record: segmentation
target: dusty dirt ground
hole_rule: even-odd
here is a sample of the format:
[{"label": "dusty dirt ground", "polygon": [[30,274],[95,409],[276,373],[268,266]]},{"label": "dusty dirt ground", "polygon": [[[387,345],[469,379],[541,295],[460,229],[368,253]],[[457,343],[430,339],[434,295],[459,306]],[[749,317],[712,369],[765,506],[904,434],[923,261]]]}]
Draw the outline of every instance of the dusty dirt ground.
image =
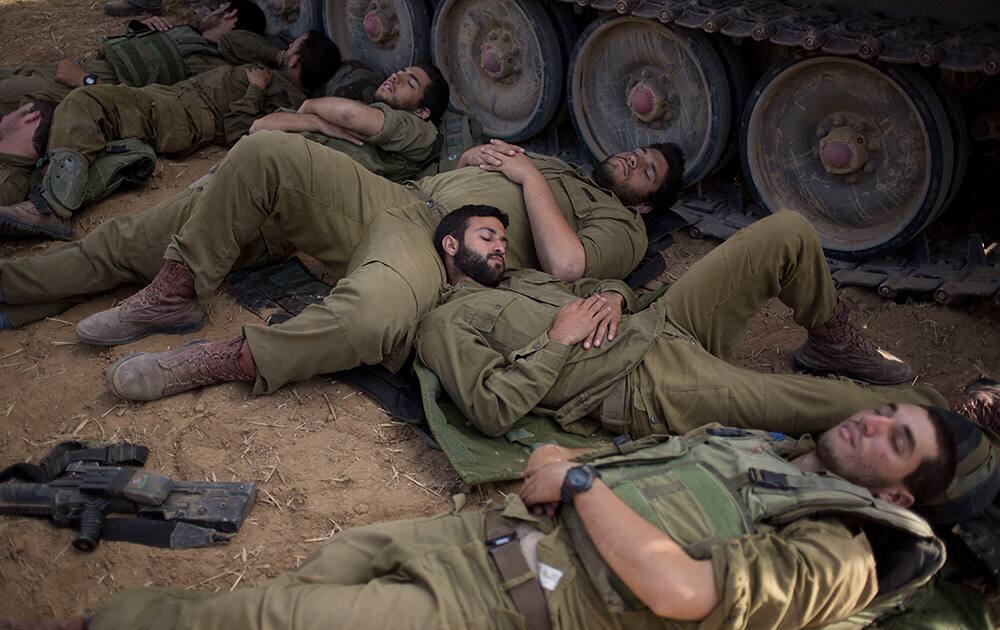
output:
[{"label": "dusty dirt ground", "polygon": [[[441,453],[431,450],[405,425],[384,414],[369,397],[329,377],[315,378],[268,397],[252,397],[246,384],[229,384],[146,404],[126,404],[110,395],[103,386],[102,369],[125,354],[174,346],[196,337],[230,338],[256,316],[242,309],[229,294],[221,294],[211,303],[209,322],[201,333],[184,337],[153,337],[125,347],[101,350],[75,344],[74,323],[131,293],[130,287],[75,307],[57,318],[0,335],[0,466],[43,455],[52,444],[68,439],[139,442],[152,448],[148,468],[179,478],[256,481],[260,495],[249,521],[230,545],[207,550],[169,551],[119,543],[102,543],[94,553],[81,554],[70,547],[71,533],[38,520],[0,516],[0,619],[80,616],[112,592],[133,586],[164,585],[220,591],[258,583],[296,565],[320,542],[342,528],[390,519],[428,515],[451,508],[451,494],[465,490]],[[951,393],[976,376],[1000,374],[1000,313],[989,303],[953,307],[886,303],[870,292],[847,290],[842,295],[855,306],[855,317],[879,344],[909,359],[921,378]],[[4,65],[82,56],[102,37],[119,31],[123,20],[107,18],[92,0],[49,2],[0,0],[0,61]],[[162,160],[152,184],[141,190],[129,190],[87,210],[75,223],[78,237],[108,216],[142,210],[196,180],[224,152],[213,147],[182,161]],[[765,371],[788,371],[791,352],[806,336],[789,320],[785,307],[773,302],[754,321],[735,359],[742,365]],[[692,240],[682,235],[666,253],[670,273],[678,276],[716,243]],[[0,257],[32,256],[48,246],[42,242],[0,242]],[[470,498],[477,504],[507,488],[472,489]],[[182,14],[182,4],[168,3],[168,14]]]}]

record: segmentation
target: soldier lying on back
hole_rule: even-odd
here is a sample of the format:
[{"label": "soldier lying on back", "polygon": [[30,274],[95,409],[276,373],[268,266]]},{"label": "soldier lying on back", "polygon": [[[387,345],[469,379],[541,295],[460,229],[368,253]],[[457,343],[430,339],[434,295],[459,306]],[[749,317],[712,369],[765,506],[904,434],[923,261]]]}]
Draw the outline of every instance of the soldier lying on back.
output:
[{"label": "soldier lying on back", "polygon": [[[281,50],[265,38],[266,19],[261,9],[249,0],[233,0],[189,25],[172,26],[166,19],[157,17],[129,23],[129,32],[124,36],[110,39],[103,47],[79,63],[66,59],[54,64],[26,64],[9,68],[0,68],[0,116],[16,110],[25,100],[41,100],[61,101],[73,88],[100,83],[114,84],[123,83],[136,87],[146,84],[136,82],[129,66],[136,64],[165,65],[171,61],[166,56],[175,52],[180,57],[186,77],[165,71],[144,75],[149,83],[169,83],[202,73],[222,65],[238,65],[248,63],[261,63],[277,69]],[[135,44],[131,52],[137,58],[124,61],[124,76],[119,76],[120,61],[113,54],[110,58],[104,53],[108,46],[114,47],[116,41],[125,41]],[[155,32],[160,32],[166,41],[156,37]]]},{"label": "soldier lying on back", "polygon": [[[534,452],[526,465],[524,484],[502,510],[473,510],[426,519],[372,525],[343,531],[309,557],[298,569],[253,587],[216,594],[164,588],[125,590],[102,602],[87,620],[89,630],[140,627],[155,630],[190,628],[422,628],[571,629],[633,627],[652,628],[795,628],[824,626],[865,612],[843,627],[860,627],[899,608],[898,604],[932,577],[944,562],[944,549],[927,524],[905,507],[942,492],[955,474],[955,431],[968,430],[969,421],[947,410],[900,404],[891,414],[870,410],[855,414],[812,442],[761,432],[711,428],[688,436],[628,442],[597,453],[545,445]],[[895,443],[900,434],[909,436],[903,450]],[[53,627],[80,628],[80,620]]]},{"label": "soldier lying on back", "polygon": [[[137,230],[167,238],[165,229],[177,230],[164,253],[165,264],[149,285],[114,308],[81,320],[76,329],[79,340],[96,345],[118,345],[152,334],[196,331],[204,321],[200,299],[213,295],[231,269],[297,249],[319,261],[339,281],[321,303],[276,326],[247,325],[235,340],[184,345],[184,352],[138,354],[114,364],[106,373],[108,385],[117,396],[132,400],[152,400],[197,387],[235,380],[254,381],[257,393],[271,393],[287,383],[367,364],[381,364],[396,372],[409,356],[418,320],[438,303],[444,275],[430,238],[435,226],[448,211],[473,201],[503,205],[511,218],[509,255],[515,266],[539,268],[571,281],[585,275],[621,279],[632,271],[648,249],[645,227],[638,210],[667,209],[678,195],[684,159],[676,145],[654,145],[608,159],[604,165],[626,158],[634,167],[612,170],[597,180],[555,157],[527,153],[500,141],[467,150],[462,168],[399,185],[371,173],[347,157],[294,134],[261,131],[242,140],[205,185],[180,229],[165,224],[162,216],[151,212],[135,217]],[[115,268],[129,268],[152,253],[133,250],[103,252],[97,258],[119,260]],[[24,286],[28,295],[15,299],[31,302],[38,283]],[[2,284],[7,303],[12,302],[4,270]]]},{"label": "soldier lying on back", "polygon": [[569,431],[590,433],[598,424],[611,431],[636,437],[657,433],[685,433],[710,421],[795,435],[821,432],[849,415],[867,408],[885,409],[897,403],[951,408],[991,427],[999,408],[976,403],[979,386],[950,401],[928,384],[893,387],[863,387],[847,380],[784,374],[764,374],[733,365],[727,361],[753,314],[774,296],[792,309],[794,320],[808,330],[807,341],[793,356],[802,369],[880,384],[909,382],[913,376],[907,363],[874,347],[848,319],[845,305],[837,297],[817,233],[803,216],[785,210],[745,228],[701,259],[648,308],[634,314],[635,295],[618,280],[581,279],[571,284],[535,270],[506,271],[505,215],[488,206],[472,207],[444,218],[434,237],[451,285],[442,304],[422,320],[415,345],[421,360],[438,376],[445,391],[471,423],[489,436],[500,436],[512,429],[519,419],[532,412],[551,416]]},{"label": "soldier lying on back", "polygon": [[[395,182],[415,178],[435,155],[434,150],[438,134],[437,126],[443,113],[440,104],[447,104],[450,96],[449,86],[438,68],[429,64],[420,64],[399,70],[388,77],[375,91],[375,102],[371,105],[333,95],[305,101],[296,112],[275,112],[256,120],[251,127],[250,133],[268,130],[304,133],[307,138],[344,153],[373,173]],[[427,104],[434,104],[434,117],[431,109]]]},{"label": "soldier lying on back", "polygon": [[[209,144],[230,145],[246,134],[255,118],[282,107],[297,107],[305,98],[305,91],[320,89],[336,70],[340,57],[336,46],[320,33],[312,31],[295,39],[281,59],[281,70],[273,72],[257,65],[223,66],[170,86],[152,85],[140,88],[117,85],[97,85],[76,89],[59,104],[53,113],[40,184],[31,188],[30,200],[0,208],[0,231],[9,235],[34,236],[68,239],[71,233],[68,220],[81,205],[89,167],[111,140],[136,138],[152,146],[158,154],[181,156]],[[10,199],[20,194],[22,200],[29,195],[27,190],[1,190],[0,197]],[[33,148],[21,157],[35,157]],[[10,116],[23,115],[25,109],[19,109]]]}]

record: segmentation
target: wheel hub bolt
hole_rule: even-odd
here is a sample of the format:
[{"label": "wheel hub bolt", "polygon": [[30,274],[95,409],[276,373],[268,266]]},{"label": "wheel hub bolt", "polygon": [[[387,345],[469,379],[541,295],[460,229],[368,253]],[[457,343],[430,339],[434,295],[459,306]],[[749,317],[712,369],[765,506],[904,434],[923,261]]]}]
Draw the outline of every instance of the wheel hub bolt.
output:
[{"label": "wheel hub bolt", "polygon": [[852,176],[864,168],[865,172],[872,172],[867,166],[869,156],[865,137],[850,127],[842,126],[830,130],[819,142],[818,152],[820,160],[827,172],[834,175],[847,175]]},{"label": "wheel hub bolt", "polygon": [[628,108],[637,119],[648,124],[661,119],[671,120],[674,116],[665,116],[668,112],[669,98],[663,98],[664,91],[655,84],[641,79],[626,92],[626,100]]},{"label": "wheel hub bolt", "polygon": [[487,36],[480,49],[480,66],[485,73],[495,80],[502,80],[517,71],[517,65],[520,49],[512,44],[512,37],[507,33],[500,33],[493,31]]},{"label": "wheel hub bolt", "polygon": [[393,19],[382,11],[377,9],[373,9],[363,17],[363,25],[368,38],[374,43],[378,44],[383,43],[391,39],[394,35],[394,29],[390,27]]}]

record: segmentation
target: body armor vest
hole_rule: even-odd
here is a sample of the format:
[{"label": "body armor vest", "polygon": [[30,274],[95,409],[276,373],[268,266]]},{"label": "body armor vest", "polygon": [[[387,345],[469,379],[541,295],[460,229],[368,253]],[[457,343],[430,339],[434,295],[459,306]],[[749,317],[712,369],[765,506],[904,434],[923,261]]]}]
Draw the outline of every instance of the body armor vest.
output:
[{"label": "body armor vest", "polygon": [[199,53],[218,54],[218,50],[189,27],[177,27],[166,32],[152,31],[137,33],[130,33],[106,39],[102,46],[102,54],[114,68],[116,75],[121,82],[132,87],[140,87],[152,84],[171,85],[188,77],[188,69],[184,59],[185,54]]},{"label": "body armor vest", "polygon": [[[899,550],[890,558],[883,559],[876,548],[876,562],[885,566],[887,578],[879,571],[879,594],[870,607],[841,627],[861,627],[873,621],[882,611],[897,608],[903,599],[929,580],[945,561],[944,548],[927,523],[915,514],[875,498],[868,490],[829,474],[805,473],[784,458],[790,456],[797,442],[780,434],[721,428],[683,437],[657,436],[621,445],[592,455],[587,460],[600,471],[603,481],[623,502],[678,543],[695,559],[708,559],[714,546],[739,536],[776,529],[797,519],[834,515],[865,525],[891,530]],[[612,612],[643,610],[644,606],[607,566],[591,542],[575,510],[566,509],[563,517],[585,569]],[[898,565],[907,566],[904,577],[899,575]],[[899,553],[908,556],[905,562],[897,562]]]}]

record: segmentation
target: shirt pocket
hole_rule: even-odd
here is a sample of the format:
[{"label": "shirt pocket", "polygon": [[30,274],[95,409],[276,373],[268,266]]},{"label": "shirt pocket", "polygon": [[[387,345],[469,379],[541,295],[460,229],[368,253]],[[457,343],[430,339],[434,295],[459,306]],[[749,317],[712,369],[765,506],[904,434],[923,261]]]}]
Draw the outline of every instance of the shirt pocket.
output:
[{"label": "shirt pocket", "polygon": [[471,326],[482,333],[492,333],[497,321],[504,309],[515,300],[516,296],[499,291],[493,291],[495,295],[491,295],[487,298],[476,302],[475,306],[470,307],[465,314],[464,320]]},{"label": "shirt pocket", "polygon": [[525,271],[511,277],[506,281],[505,289],[529,298],[533,301],[560,308],[578,298],[569,291],[568,285],[554,277],[544,273]]}]

